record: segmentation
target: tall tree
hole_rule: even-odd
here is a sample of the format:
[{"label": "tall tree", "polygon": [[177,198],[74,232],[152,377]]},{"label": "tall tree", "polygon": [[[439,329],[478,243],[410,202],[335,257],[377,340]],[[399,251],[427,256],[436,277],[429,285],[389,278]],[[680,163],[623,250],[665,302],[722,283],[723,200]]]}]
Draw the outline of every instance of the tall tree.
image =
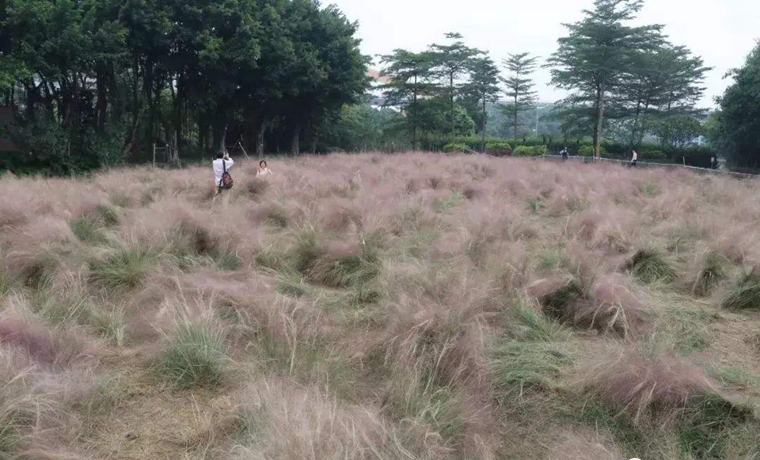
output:
[{"label": "tall tree", "polygon": [[675,46],[666,41],[659,40],[650,47],[632,55],[630,70],[622,79],[619,99],[626,106],[622,114],[630,119],[630,147],[640,146],[652,123],[656,125],[667,124],[668,118],[675,117],[674,125],[683,125],[684,117],[692,116],[699,111],[694,108],[704,92],[703,84],[705,73],[711,69],[705,66],[701,58],[693,56],[686,47]]},{"label": "tall tree", "polygon": [[407,122],[412,138],[412,145],[414,150],[418,150],[418,131],[420,127],[420,113],[419,102],[420,98],[430,95],[436,87],[431,81],[431,71],[432,59],[430,53],[414,53],[401,49],[396,49],[393,54],[381,56],[381,63],[385,65],[382,76],[389,78],[389,82],[382,86],[384,93],[386,106],[392,106],[401,107],[405,113]]},{"label": "tall tree", "polygon": [[454,136],[455,128],[455,99],[459,95],[462,84],[459,79],[469,72],[473,59],[484,54],[482,51],[466,46],[462,40],[462,35],[457,33],[446,33],[445,38],[453,42],[449,44],[433,44],[430,48],[430,55],[432,59],[432,64],[433,75],[442,80],[445,91],[445,95],[449,101],[450,135]]},{"label": "tall tree", "polygon": [[485,139],[488,126],[488,115],[487,108],[488,104],[497,102],[501,91],[498,85],[499,81],[499,69],[488,56],[474,58],[471,60],[469,69],[470,79],[463,89],[463,94],[478,105],[481,109],[478,126],[482,139],[483,148],[485,151]]},{"label": "tall tree", "polygon": [[516,143],[518,136],[518,120],[521,113],[529,110],[534,107],[536,91],[533,91],[534,84],[530,76],[536,67],[538,58],[534,57],[530,57],[529,53],[521,53],[519,54],[510,54],[508,58],[503,61],[504,68],[510,73],[510,76],[502,79],[506,87],[506,93],[509,103],[503,106],[503,110],[510,118],[512,128],[515,141]]},{"label": "tall tree", "polygon": [[736,166],[756,168],[760,168],[760,44],[758,44],[748,57],[744,66],[731,72],[735,80],[734,84],[730,86],[720,100],[721,110],[717,116],[719,127],[717,135],[718,145],[724,149],[730,162]]},{"label": "tall tree", "polygon": [[584,10],[585,18],[579,22],[565,25],[569,31],[569,35],[558,40],[559,48],[551,57],[548,64],[552,67],[552,81],[555,86],[575,92],[565,101],[575,104],[592,104],[594,111],[594,156],[599,159],[605,119],[605,110],[609,95],[616,92],[621,84],[622,78],[630,68],[633,56],[640,50],[651,46],[662,27],[658,25],[634,27],[627,25],[643,7],[643,0],[595,0],[594,10]]}]

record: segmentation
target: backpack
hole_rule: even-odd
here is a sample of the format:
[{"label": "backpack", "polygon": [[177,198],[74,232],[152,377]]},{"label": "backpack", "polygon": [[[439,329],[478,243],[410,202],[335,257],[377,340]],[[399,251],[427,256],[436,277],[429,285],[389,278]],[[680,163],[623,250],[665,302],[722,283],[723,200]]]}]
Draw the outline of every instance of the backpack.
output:
[{"label": "backpack", "polygon": [[226,169],[226,160],[222,159],[224,171],[219,184],[219,187],[223,189],[230,189],[234,186],[234,181],[229,173]]}]

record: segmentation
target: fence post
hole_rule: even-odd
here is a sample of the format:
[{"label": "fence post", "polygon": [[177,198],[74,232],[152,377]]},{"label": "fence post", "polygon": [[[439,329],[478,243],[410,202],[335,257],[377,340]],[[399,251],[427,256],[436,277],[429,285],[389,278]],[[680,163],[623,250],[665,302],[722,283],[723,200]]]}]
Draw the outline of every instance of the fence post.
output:
[{"label": "fence post", "polygon": [[152,161],[154,169],[156,166],[156,145],[157,144],[153,143],[153,155]]}]

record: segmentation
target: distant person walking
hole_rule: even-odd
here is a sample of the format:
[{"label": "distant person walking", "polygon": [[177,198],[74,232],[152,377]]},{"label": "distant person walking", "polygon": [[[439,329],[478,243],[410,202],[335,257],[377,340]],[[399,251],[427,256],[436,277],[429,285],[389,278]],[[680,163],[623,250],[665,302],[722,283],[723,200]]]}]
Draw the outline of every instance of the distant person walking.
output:
[{"label": "distant person walking", "polygon": [[564,147],[562,151],[561,150],[561,155],[563,160],[567,160],[568,158],[568,152],[567,147]]},{"label": "distant person walking", "polygon": [[631,167],[636,167],[638,159],[638,153],[634,150],[632,150],[632,152]]},{"label": "distant person walking", "polygon": [[[213,201],[214,203],[216,201],[217,197],[224,193],[224,191],[232,188],[233,184],[232,178],[228,171],[234,166],[234,160],[231,159],[228,153],[220,151],[217,155],[217,159],[213,161],[212,166],[215,182],[215,195]],[[229,200],[229,194],[226,194],[224,198],[224,205],[226,206]]]},{"label": "distant person walking", "polygon": [[267,162],[263,160],[259,163],[259,168],[256,173],[256,177],[262,177],[275,174],[267,167]]}]

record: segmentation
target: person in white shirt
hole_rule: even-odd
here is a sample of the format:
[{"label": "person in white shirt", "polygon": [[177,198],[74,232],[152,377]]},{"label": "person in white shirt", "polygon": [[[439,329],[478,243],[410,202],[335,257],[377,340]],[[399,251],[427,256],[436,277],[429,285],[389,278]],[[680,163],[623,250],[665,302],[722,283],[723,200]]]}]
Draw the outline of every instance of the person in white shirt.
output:
[{"label": "person in white shirt", "polygon": [[638,158],[638,154],[634,149],[632,152],[632,156],[631,165],[632,167],[636,167]]},{"label": "person in white shirt", "polygon": [[267,162],[263,160],[259,163],[259,168],[256,173],[256,177],[261,177],[270,175],[274,174],[267,166]]},{"label": "person in white shirt", "polygon": [[[234,165],[234,160],[231,159],[228,153],[220,151],[217,155],[217,159],[213,161],[212,166],[215,182],[215,194],[213,202],[225,190],[222,186],[222,177],[225,171],[229,171]],[[229,195],[225,195],[225,199],[228,199]]]}]

